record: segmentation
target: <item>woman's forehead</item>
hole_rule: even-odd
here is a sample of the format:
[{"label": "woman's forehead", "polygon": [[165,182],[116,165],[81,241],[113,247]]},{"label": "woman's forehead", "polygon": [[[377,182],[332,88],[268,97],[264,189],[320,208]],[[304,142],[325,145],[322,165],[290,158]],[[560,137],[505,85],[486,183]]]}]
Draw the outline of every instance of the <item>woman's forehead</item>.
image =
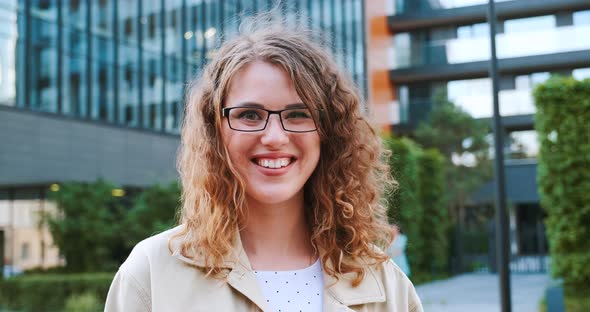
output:
[{"label": "woman's forehead", "polygon": [[225,107],[237,106],[243,103],[255,103],[265,106],[284,106],[290,104],[303,103],[296,90],[293,82],[287,73],[280,67],[266,62],[256,61],[246,65],[236,73],[231,80],[225,100]]}]

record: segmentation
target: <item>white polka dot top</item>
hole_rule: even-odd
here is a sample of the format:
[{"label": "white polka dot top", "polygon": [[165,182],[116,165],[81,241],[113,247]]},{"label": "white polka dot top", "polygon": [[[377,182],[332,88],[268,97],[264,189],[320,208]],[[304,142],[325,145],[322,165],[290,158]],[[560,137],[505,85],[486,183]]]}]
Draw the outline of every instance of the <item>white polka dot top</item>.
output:
[{"label": "white polka dot top", "polygon": [[254,271],[268,306],[270,307],[273,312],[318,312],[322,311],[323,289],[323,278],[322,267],[319,259],[309,267],[300,270],[288,271]]}]

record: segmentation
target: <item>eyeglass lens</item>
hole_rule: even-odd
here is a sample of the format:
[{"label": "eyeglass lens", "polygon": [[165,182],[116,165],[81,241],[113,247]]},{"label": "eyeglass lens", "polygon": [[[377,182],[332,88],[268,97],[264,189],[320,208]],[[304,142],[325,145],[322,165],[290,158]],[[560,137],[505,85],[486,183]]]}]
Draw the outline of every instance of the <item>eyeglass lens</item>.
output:
[{"label": "eyeglass lens", "polygon": [[[244,107],[238,107],[230,109],[229,116],[230,127],[235,130],[250,131],[259,131],[264,129],[267,123],[269,116],[269,112],[263,109]],[[315,130],[316,128],[311,112],[308,108],[295,108],[281,111],[280,118],[284,129],[288,131],[302,132]]]}]

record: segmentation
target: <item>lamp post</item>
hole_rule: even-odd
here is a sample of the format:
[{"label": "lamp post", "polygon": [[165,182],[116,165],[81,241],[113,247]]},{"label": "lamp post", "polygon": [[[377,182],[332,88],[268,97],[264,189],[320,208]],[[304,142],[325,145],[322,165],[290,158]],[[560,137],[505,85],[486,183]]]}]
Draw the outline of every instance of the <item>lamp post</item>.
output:
[{"label": "lamp post", "polygon": [[487,17],[490,29],[490,42],[491,54],[489,74],[492,81],[493,99],[493,128],[495,151],[495,189],[496,225],[496,244],[497,266],[499,274],[499,279],[501,303],[501,312],[511,312],[510,276],[509,265],[509,257],[508,220],[506,202],[505,180],[504,169],[504,155],[503,151],[504,147],[503,139],[504,131],[502,125],[499,107],[498,89],[498,64],[496,52],[496,43],[495,39],[496,31],[496,17],[494,0],[489,0],[488,5]]}]

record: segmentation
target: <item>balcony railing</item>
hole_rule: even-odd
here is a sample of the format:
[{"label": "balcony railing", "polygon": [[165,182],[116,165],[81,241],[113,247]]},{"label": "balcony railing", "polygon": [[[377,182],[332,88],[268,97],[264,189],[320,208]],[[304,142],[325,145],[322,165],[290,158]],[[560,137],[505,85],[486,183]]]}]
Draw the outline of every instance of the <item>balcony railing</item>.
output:
[{"label": "balcony railing", "polygon": [[[575,26],[567,26],[544,30],[504,34],[498,34],[496,38],[497,42],[497,53],[499,59],[577,51],[590,50],[590,25],[579,25]],[[489,60],[490,56],[489,38],[484,37],[464,38],[452,39],[445,42],[427,43],[411,46],[398,44],[392,58],[392,69],[398,69],[419,66],[456,64]]]},{"label": "balcony railing", "polygon": [[[446,9],[450,9],[469,6],[480,5],[488,3],[488,0],[395,0],[395,14],[415,13],[435,10]],[[500,2],[509,1],[511,0],[495,0],[495,2]]]}]

